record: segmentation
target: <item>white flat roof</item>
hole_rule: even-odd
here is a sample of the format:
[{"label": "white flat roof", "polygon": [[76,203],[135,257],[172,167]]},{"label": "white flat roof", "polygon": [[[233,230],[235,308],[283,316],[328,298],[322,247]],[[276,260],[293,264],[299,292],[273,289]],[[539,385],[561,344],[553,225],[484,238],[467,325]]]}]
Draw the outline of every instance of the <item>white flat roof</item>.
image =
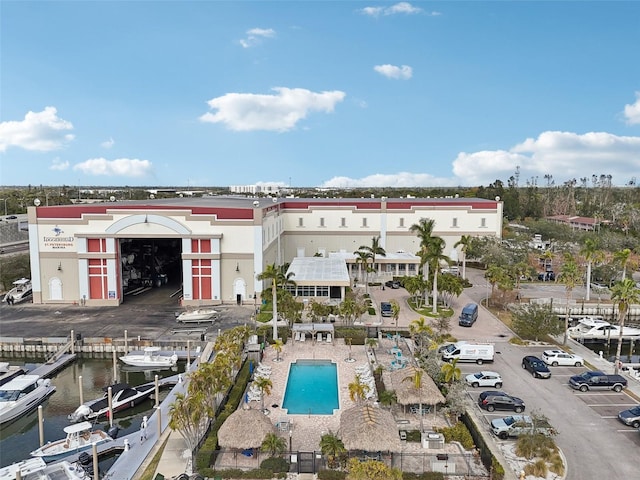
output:
[{"label": "white flat roof", "polygon": [[291,278],[296,284],[331,285],[350,285],[350,280],[344,259],[340,258],[306,257],[295,257],[289,267],[287,273],[293,272],[294,274]]},{"label": "white flat roof", "polygon": [[[410,253],[400,251],[402,252],[386,252],[386,256],[376,255],[376,263],[420,263],[420,257]],[[336,252],[328,252],[328,258],[338,258],[344,261],[355,262],[357,257],[353,252],[341,251]]]}]

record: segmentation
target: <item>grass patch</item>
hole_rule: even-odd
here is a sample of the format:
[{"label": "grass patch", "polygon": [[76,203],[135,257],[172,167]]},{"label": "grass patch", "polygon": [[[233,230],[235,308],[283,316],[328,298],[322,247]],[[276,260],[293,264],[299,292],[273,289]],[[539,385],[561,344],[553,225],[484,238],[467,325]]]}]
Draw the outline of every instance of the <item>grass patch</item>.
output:
[{"label": "grass patch", "polygon": [[139,480],[152,480],[154,477],[157,468],[160,461],[165,448],[168,441],[168,436],[167,438],[159,449],[156,453],[153,458],[139,478]]}]

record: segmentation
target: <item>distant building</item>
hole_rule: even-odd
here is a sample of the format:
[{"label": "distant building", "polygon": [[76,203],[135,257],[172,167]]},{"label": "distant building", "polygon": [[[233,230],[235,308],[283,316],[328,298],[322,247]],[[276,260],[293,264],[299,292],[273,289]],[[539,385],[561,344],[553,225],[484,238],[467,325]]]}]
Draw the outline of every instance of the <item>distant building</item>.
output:
[{"label": "distant building", "polygon": [[575,230],[592,231],[597,230],[602,222],[596,218],[576,216],[564,215],[547,216],[547,220],[555,223],[567,225]]},{"label": "distant building", "polygon": [[270,195],[279,195],[286,189],[285,185],[274,183],[261,183],[263,184],[245,185],[232,185],[229,187],[231,193],[235,193],[255,195],[260,194],[269,196]]}]

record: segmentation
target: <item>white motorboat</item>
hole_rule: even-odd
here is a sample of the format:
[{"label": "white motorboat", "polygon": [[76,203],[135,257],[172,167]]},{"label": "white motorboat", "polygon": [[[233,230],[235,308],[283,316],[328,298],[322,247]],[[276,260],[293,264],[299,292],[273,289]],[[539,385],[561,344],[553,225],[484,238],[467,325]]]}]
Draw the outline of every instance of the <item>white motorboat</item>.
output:
[{"label": "white motorboat", "polygon": [[132,352],[126,355],[119,357],[121,361],[130,366],[152,369],[165,369],[173,367],[177,364],[178,356],[174,353],[172,356],[161,354],[161,348],[156,346],[151,347],[147,347],[141,352]]},{"label": "white motorboat", "polygon": [[212,308],[203,308],[205,307],[196,309],[183,312],[176,317],[176,321],[180,323],[190,323],[211,322],[215,321],[218,311]]},{"label": "white motorboat", "polygon": [[20,375],[27,373],[22,367],[18,366],[12,366],[7,362],[0,362],[0,386],[5,384],[14,378]]},{"label": "white motorboat", "polygon": [[92,430],[94,424],[86,421],[67,426],[63,429],[66,435],[63,439],[48,443],[30,453],[34,457],[39,457],[48,462],[76,453],[89,449],[94,444],[101,444],[107,442],[113,441],[112,437],[102,430]]},{"label": "white motorboat", "polygon": [[[125,383],[119,383],[110,386],[111,390],[112,403],[112,409],[114,413],[133,407],[139,404],[150,397],[155,392],[155,383],[146,384],[136,387],[132,387]],[[106,415],[109,410],[109,403],[108,392],[109,386],[102,389],[105,392],[103,396],[94,400],[85,403],[81,405],[71,414],[67,417],[73,422],[79,422],[83,420],[91,420]]]},{"label": "white motorboat", "polygon": [[52,385],[50,379],[44,379],[37,375],[19,375],[0,387],[0,426],[8,423],[37,408],[42,402],[56,391],[56,387]]},{"label": "white motorboat", "polygon": [[28,299],[32,297],[32,284],[30,279],[25,278],[21,278],[21,279],[14,281],[12,289],[7,292],[3,299],[3,301],[10,305],[15,303],[19,303]]},{"label": "white motorboat", "polygon": [[[599,317],[586,317],[579,319],[576,325],[568,329],[568,333],[570,337],[579,340],[597,340],[618,339],[620,335],[620,326],[608,322]],[[625,326],[622,330],[622,339],[640,339],[640,328],[629,327]]]},{"label": "white motorboat", "polygon": [[17,471],[20,471],[20,476],[22,480],[85,480],[90,479],[90,475],[82,466],[77,463],[72,463],[67,461],[63,461],[47,465],[42,458],[32,458],[4,467],[0,469],[0,480],[16,480],[17,476]]}]

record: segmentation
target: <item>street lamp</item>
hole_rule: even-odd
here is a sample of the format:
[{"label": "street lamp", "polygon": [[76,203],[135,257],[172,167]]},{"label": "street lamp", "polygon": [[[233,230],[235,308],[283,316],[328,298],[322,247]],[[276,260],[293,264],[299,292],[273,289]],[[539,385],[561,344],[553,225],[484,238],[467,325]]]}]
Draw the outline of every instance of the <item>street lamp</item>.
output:
[{"label": "street lamp", "polygon": [[292,452],[292,429],[290,429],[289,432],[289,451]]}]

